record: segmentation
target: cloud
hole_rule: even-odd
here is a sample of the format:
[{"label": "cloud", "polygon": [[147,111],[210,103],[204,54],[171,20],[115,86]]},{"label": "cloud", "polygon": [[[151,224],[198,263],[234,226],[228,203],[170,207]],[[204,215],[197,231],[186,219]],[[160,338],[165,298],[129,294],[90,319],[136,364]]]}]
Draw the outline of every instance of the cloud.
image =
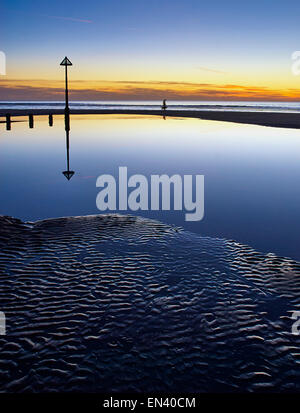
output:
[{"label": "cloud", "polygon": [[42,16],[54,19],[65,20],[76,22],[86,23],[90,24],[94,22],[91,20],[78,18],[68,17],[60,16],[48,15],[44,15]]},{"label": "cloud", "polygon": [[205,67],[197,66],[196,68],[199,70],[209,72],[221,74],[227,74],[227,72],[219,70],[209,68]]},{"label": "cloud", "polygon": [[[152,81],[151,82],[137,81],[72,81],[70,84],[70,100],[160,100],[164,98],[175,100],[230,100],[234,101],[241,100],[271,100],[275,101],[300,99],[300,91],[296,89],[272,89],[265,87],[255,87],[231,84],[227,84],[223,85],[211,83],[200,83]],[[62,81],[55,81],[37,80],[33,81],[25,80],[11,80],[2,81],[0,87],[0,100],[64,100],[64,85]]]}]

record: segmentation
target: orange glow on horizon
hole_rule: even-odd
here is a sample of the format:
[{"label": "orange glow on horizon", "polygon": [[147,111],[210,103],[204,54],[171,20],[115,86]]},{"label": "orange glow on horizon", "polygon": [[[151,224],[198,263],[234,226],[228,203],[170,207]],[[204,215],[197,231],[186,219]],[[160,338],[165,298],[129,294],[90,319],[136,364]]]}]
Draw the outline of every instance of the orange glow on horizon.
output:
[{"label": "orange glow on horizon", "polygon": [[[153,100],[165,98],[172,100],[275,100],[300,100],[300,90],[290,85],[282,86],[278,87],[272,86],[251,85],[239,83],[215,83],[203,82],[151,81],[134,81],[88,80],[84,81],[80,80],[69,80],[70,100]],[[64,80],[40,80],[2,79],[0,85],[0,100],[63,100],[64,96]]]}]

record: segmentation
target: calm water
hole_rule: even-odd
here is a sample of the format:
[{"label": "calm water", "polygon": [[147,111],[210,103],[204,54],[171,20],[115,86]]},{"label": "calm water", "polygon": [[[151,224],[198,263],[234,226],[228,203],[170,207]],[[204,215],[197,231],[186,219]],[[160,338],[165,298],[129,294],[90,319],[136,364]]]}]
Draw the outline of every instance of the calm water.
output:
[{"label": "calm water", "polygon": [[66,168],[66,144],[63,116],[54,116],[54,126],[49,128],[47,117],[35,117],[34,129],[29,129],[27,121],[12,123],[12,131],[5,131],[5,124],[0,124],[0,175],[1,195],[0,214],[10,215],[25,220],[35,220],[52,217],[94,214],[98,212],[95,201],[98,191],[95,184],[99,174],[112,174],[117,178],[119,166],[127,166],[129,176],[137,173],[149,176],[153,174],[205,174],[205,216],[202,221],[192,223],[184,222],[184,212],[163,212],[139,211],[138,215],[182,226],[188,230],[202,235],[232,239],[251,246],[262,252],[270,252],[300,260],[300,222],[299,218],[300,196],[300,131],[294,130],[242,125],[193,119],[148,117],[144,116],[94,115],[75,116],[71,116],[70,146],[70,168],[76,172],[69,182],[62,173]]},{"label": "calm water", "polygon": [[[296,102],[257,102],[233,101],[177,101],[167,100],[168,110],[204,110],[237,111],[282,112],[288,112],[300,113],[300,104]],[[110,109],[127,110],[160,109],[162,101],[73,101],[69,103],[71,109],[79,109],[83,111],[93,109]],[[47,109],[51,110],[56,109],[63,109],[65,104],[61,101],[0,101],[0,109]]]}]

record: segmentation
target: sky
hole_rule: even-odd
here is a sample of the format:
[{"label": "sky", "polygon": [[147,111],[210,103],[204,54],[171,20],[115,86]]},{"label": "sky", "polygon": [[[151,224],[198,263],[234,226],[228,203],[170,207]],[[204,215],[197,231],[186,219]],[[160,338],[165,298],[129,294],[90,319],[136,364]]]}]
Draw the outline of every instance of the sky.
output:
[{"label": "sky", "polygon": [[300,99],[300,76],[295,76],[291,70],[293,52],[300,49],[300,1],[254,0],[247,2],[229,0],[211,1],[193,0],[53,0],[49,1],[23,0],[2,0],[0,8],[1,21],[0,30],[0,48],[6,55],[6,76],[0,76],[0,100],[63,100],[64,70],[59,64],[66,54],[73,64],[69,71],[70,100],[146,100],[167,98],[173,100],[250,100],[291,101]]}]

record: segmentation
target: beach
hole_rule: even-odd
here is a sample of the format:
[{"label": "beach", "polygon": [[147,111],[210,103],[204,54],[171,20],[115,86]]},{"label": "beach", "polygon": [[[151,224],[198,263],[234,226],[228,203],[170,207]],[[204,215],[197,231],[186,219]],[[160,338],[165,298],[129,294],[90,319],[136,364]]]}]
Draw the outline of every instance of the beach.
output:
[{"label": "beach", "polygon": [[261,254],[247,246],[226,240],[199,236],[157,221],[125,215],[112,214],[52,219],[33,222],[25,222],[9,217],[0,217],[1,266],[9,268],[0,280],[0,293],[2,308],[8,319],[6,336],[0,336],[0,364],[5,366],[0,377],[1,390],[9,393],[22,392],[172,392],[226,392],[299,391],[298,372],[294,369],[299,359],[297,348],[298,337],[289,333],[293,321],[289,318],[290,310],[299,306],[299,263],[272,255]]},{"label": "beach", "polygon": [[[251,124],[265,126],[284,128],[291,128],[295,129],[300,128],[300,114],[296,113],[270,112],[223,111],[215,110],[204,111],[198,110],[166,110],[166,111],[151,109],[138,110],[130,109],[96,109],[91,108],[87,109],[70,109],[70,114],[78,115],[87,114],[126,114],[158,116],[196,118],[208,120],[212,120],[226,122],[231,122],[245,124]],[[64,109],[57,109],[57,108],[49,110],[49,108],[41,109],[0,109],[0,117],[5,117],[8,113],[11,117],[18,116],[26,116],[30,114],[35,115],[64,114]],[[1,119],[2,123],[5,119]]]},{"label": "beach", "polygon": [[0,168],[1,190],[0,227],[0,397],[22,409],[52,407],[60,410],[74,408],[100,412],[104,408],[122,408],[139,413],[144,408],[202,408],[205,403],[231,407],[253,403],[253,407],[282,403],[283,410],[300,391],[300,131],[300,50],[298,39],[300,3],[271,2],[173,1],[97,1],[75,2],[54,0],[50,2],[3,2],[1,31],[3,40],[0,50]]}]

